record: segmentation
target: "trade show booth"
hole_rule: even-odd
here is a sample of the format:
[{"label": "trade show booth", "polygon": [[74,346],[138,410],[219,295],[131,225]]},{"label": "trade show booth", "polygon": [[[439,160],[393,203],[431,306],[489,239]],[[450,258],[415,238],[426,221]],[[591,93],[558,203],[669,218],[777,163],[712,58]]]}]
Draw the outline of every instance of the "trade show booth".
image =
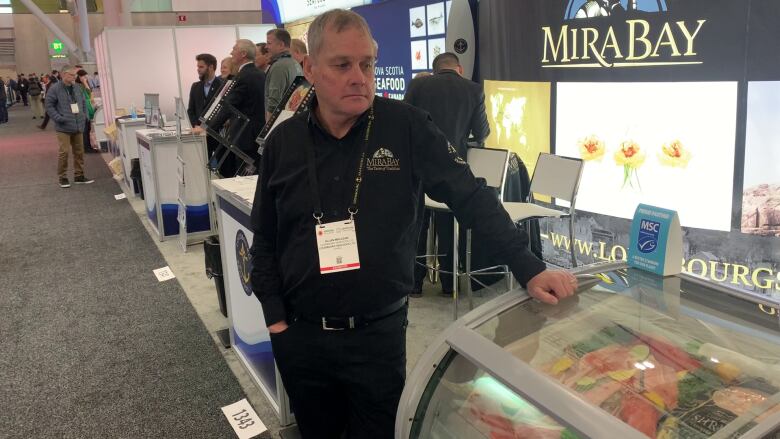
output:
[{"label": "trade show booth", "polygon": [[209,175],[206,165],[206,140],[204,136],[183,135],[180,139],[173,129],[150,128],[138,130],[136,134],[139,160],[147,215],[161,242],[184,232],[182,249],[186,250],[186,243],[196,240],[201,240],[212,234],[213,213],[209,197]]},{"label": "trade show booth", "polygon": [[246,25],[225,26],[147,27],[107,28],[94,39],[98,68],[101,73],[104,123],[106,128],[116,122],[119,133],[117,148],[123,159],[125,181],[132,192],[133,186],[130,180],[131,160],[138,158],[135,131],[144,127],[143,121],[120,119],[116,117],[131,114],[134,109],[139,113],[144,106],[145,95],[156,94],[160,113],[171,120],[175,111],[175,98],[180,97],[187,108],[191,83],[198,81],[195,56],[202,53],[212,53],[219,61],[229,55],[236,40],[240,38],[247,38],[253,41],[265,41],[266,33],[275,25]]},{"label": "trade show booth", "polygon": [[[631,214],[639,203],[655,204],[678,211],[684,234],[683,270],[718,283],[768,295],[780,295],[780,181],[777,121],[780,116],[780,60],[774,55],[780,32],[775,20],[780,14],[780,3],[770,0],[727,1],[614,1],[611,8],[598,7],[599,1],[483,0],[479,2],[479,76],[484,83],[486,111],[491,130],[485,146],[509,149],[518,154],[532,173],[540,151],[584,160],[584,168],[577,198],[576,230],[572,240],[561,222],[543,222],[542,233],[545,260],[568,267],[572,251],[580,264],[626,259]],[[549,200],[559,207],[567,205],[559,200]]]},{"label": "trade show booth", "polygon": [[262,306],[253,293],[250,274],[251,268],[250,250],[253,234],[250,224],[250,218],[257,182],[257,176],[216,180],[212,181],[213,189],[216,200],[221,255],[228,313],[231,346],[257,386],[261,389],[278,415],[280,423],[284,426],[292,424],[294,420],[283,384],[274,360],[269,333],[263,315]]}]

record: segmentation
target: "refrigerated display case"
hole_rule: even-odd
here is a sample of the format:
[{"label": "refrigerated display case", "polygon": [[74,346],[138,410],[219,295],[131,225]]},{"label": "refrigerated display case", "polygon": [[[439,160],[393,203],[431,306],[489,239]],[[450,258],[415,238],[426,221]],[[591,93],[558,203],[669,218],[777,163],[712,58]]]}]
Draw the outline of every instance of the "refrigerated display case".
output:
[{"label": "refrigerated display case", "polygon": [[410,375],[400,403],[396,424],[396,438],[494,438],[666,438],[780,438],[780,301],[772,297],[734,290],[685,274],[663,278],[631,268],[620,262],[582,267],[574,271],[584,287],[577,295],[551,307],[531,298],[521,290],[512,291],[472,311],[452,325],[431,344]]}]

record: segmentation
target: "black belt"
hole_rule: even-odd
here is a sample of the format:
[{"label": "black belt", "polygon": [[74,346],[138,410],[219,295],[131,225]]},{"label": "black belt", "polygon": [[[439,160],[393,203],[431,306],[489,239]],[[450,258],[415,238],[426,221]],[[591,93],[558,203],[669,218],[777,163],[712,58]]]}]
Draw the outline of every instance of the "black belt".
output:
[{"label": "black belt", "polygon": [[328,317],[305,315],[296,315],[294,320],[300,320],[317,325],[321,325],[322,329],[331,331],[336,330],[354,329],[366,327],[373,322],[383,319],[395,313],[407,305],[409,299],[405,297],[377,311],[360,316],[342,317]]}]

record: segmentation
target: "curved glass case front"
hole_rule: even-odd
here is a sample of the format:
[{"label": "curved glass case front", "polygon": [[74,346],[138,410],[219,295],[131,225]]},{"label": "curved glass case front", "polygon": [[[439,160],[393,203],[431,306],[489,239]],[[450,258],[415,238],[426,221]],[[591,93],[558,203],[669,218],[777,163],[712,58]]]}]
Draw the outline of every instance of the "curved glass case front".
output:
[{"label": "curved glass case front", "polygon": [[[776,438],[780,419],[780,328],[776,310],[680,277],[659,278],[629,268],[600,274],[602,283],[553,307],[528,299],[472,325],[483,341],[500,347],[503,353],[538,372],[540,379],[553,381],[562,401],[575,399],[600,409],[599,415],[618,419],[646,437],[667,439],[722,438]],[[448,351],[426,386],[411,425],[411,438],[573,438],[585,436],[564,417],[557,416],[555,404],[539,407],[520,397],[528,383],[520,382],[515,392],[507,385],[508,381],[475,364],[483,362],[468,352],[468,346],[449,343],[458,349]],[[498,358],[495,362],[511,361]]]}]

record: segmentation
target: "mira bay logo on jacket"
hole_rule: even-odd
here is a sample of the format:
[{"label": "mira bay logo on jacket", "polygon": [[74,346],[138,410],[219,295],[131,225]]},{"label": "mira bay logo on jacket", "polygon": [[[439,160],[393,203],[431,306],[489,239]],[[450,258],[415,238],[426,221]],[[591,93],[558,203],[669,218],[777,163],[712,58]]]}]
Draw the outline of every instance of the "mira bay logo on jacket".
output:
[{"label": "mira bay logo on jacket", "polygon": [[564,23],[560,27],[542,26],[543,42],[541,66],[545,68],[643,67],[685,65],[695,65],[703,63],[697,52],[696,40],[707,23],[707,19],[687,20],[668,20],[664,21],[657,19],[667,14],[666,2],[662,0],[569,0]]},{"label": "mira bay logo on jacket", "polygon": [[394,154],[388,148],[380,147],[372,156],[371,158],[367,159],[367,170],[372,171],[396,171],[400,170],[400,159],[395,158]]}]

